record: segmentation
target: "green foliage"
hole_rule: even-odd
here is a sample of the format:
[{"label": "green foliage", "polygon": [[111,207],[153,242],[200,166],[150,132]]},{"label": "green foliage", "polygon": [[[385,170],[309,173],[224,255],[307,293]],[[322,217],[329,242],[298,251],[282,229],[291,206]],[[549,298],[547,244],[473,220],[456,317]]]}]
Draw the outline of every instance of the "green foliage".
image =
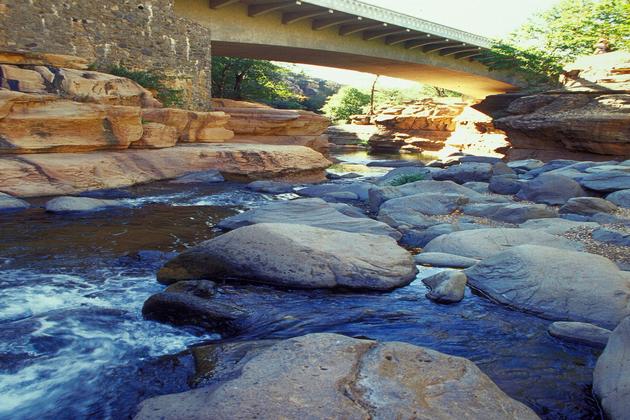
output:
[{"label": "green foliage", "polygon": [[108,72],[113,75],[130,79],[134,81],[143,87],[154,92],[158,100],[167,107],[179,107],[183,105],[182,90],[172,89],[166,86],[164,80],[165,79],[163,75],[147,71],[134,71],[120,66],[116,66],[109,69]]},{"label": "green foliage", "polygon": [[408,175],[402,175],[392,180],[389,184],[392,186],[399,186],[418,181],[421,181],[425,179],[425,176],[422,174],[410,174]]},{"label": "green foliage", "polygon": [[324,113],[334,121],[343,121],[348,120],[350,116],[362,113],[364,109],[364,107],[370,105],[370,95],[356,88],[347,86],[342,88],[335,94],[330,97],[322,109]]},{"label": "green foliage", "polygon": [[611,49],[630,49],[630,0],[563,0],[549,10],[536,16],[510,36],[508,40],[496,42],[491,51],[481,58],[490,68],[504,70],[519,69],[521,75],[525,72],[527,81],[534,87],[547,88],[556,84],[564,65],[575,60],[579,55],[588,55],[594,53],[594,45],[602,38],[608,39]]}]

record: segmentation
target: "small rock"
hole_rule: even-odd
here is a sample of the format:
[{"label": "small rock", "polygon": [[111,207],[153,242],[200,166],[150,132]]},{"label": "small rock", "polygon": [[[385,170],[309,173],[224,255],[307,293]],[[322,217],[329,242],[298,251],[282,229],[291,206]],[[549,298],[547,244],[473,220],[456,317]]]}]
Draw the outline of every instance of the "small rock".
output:
[{"label": "small rock", "polygon": [[64,196],[55,198],[47,202],[45,206],[46,211],[55,213],[66,212],[82,212],[99,211],[115,207],[125,207],[125,205],[119,201],[115,200],[108,200],[83,197],[76,197]]},{"label": "small rock", "polygon": [[282,182],[272,181],[259,180],[247,184],[246,188],[253,191],[258,192],[273,194],[278,194],[293,193],[293,187],[291,184]]},{"label": "small rock", "polygon": [[599,348],[604,348],[608,341],[611,331],[592,324],[579,322],[566,322],[558,321],[551,324],[548,329],[549,334],[560,339]]},{"label": "small rock", "polygon": [[630,233],[608,228],[599,228],[594,230],[592,234],[592,238],[597,241],[611,244],[621,246],[625,246],[630,247]]},{"label": "small rock", "polygon": [[492,168],[492,172],[493,176],[510,175],[516,175],[516,172],[502,161],[495,163]]},{"label": "small rock", "polygon": [[21,210],[26,209],[30,207],[29,203],[25,201],[0,192],[0,211],[6,211]]},{"label": "small rock", "polygon": [[215,170],[210,170],[208,171],[198,172],[187,174],[170,181],[171,183],[180,184],[205,183],[215,183],[224,182],[224,178],[219,171]]},{"label": "small rock", "polygon": [[339,201],[355,201],[359,200],[359,196],[351,191],[338,191],[336,192],[332,192],[324,195],[322,198],[326,201],[334,202]]},{"label": "small rock", "polygon": [[617,210],[617,206],[609,201],[600,198],[592,197],[578,197],[569,199],[558,211],[562,214],[572,214],[585,215],[587,216],[599,213],[612,213]]},{"label": "small rock", "polygon": [[502,175],[500,176],[493,176],[490,180],[488,189],[492,192],[497,194],[508,195],[512,195],[517,194],[520,190],[522,186],[522,182],[518,180],[515,176],[511,175]]},{"label": "small rock", "polygon": [[481,260],[456,255],[436,252],[425,252],[415,256],[414,259],[417,264],[428,265],[436,267],[457,268],[467,268],[473,266]]},{"label": "small rock", "polygon": [[592,190],[604,192],[612,192],[621,190],[630,189],[630,173],[615,171],[612,172],[605,172],[589,174],[580,181],[583,186]]},{"label": "small rock", "polygon": [[584,221],[574,221],[561,218],[545,218],[541,219],[532,219],[520,224],[520,228],[533,229],[538,229],[554,235],[561,235],[573,229],[580,228],[595,228],[599,227],[599,223]]},{"label": "small rock", "polygon": [[430,170],[424,167],[413,166],[411,167],[402,167],[394,169],[378,179],[378,184],[383,185],[390,185],[406,177],[411,177],[418,178],[414,181],[422,180],[431,179],[432,176]]},{"label": "small rock", "polygon": [[534,159],[528,159],[526,160],[520,160],[508,162],[507,166],[513,169],[523,169],[529,171],[542,167],[544,164],[542,161]]},{"label": "small rock", "polygon": [[432,290],[426,295],[426,297],[439,303],[456,303],[463,300],[467,281],[466,275],[460,271],[450,270],[448,271],[444,271],[432,276],[422,279],[422,282]]},{"label": "small rock", "polygon": [[484,226],[472,223],[460,223],[462,222],[454,224],[444,223],[431,226],[425,229],[400,229],[403,234],[400,240],[400,244],[410,247],[423,248],[434,239],[442,235],[465,230],[480,229],[484,229]]},{"label": "small rock", "polygon": [[485,182],[477,182],[473,181],[471,182],[467,182],[461,185],[465,187],[482,194],[490,192],[489,191],[489,183]]},{"label": "small rock", "polygon": [[383,167],[389,168],[412,167],[423,167],[424,163],[418,160],[404,160],[388,160],[372,161],[367,164],[368,167]]}]

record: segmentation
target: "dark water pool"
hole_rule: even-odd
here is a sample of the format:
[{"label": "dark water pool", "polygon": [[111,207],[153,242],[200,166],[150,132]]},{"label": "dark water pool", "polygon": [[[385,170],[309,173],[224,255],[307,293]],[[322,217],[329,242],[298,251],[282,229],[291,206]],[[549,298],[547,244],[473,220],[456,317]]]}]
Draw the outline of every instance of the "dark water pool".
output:
[{"label": "dark water pool", "polygon": [[[173,327],[143,320],[140,311],[145,299],[164,288],[153,279],[156,269],[173,253],[218,234],[212,226],[223,218],[270,200],[291,198],[252,193],[235,184],[194,187],[160,183],[128,189],[125,195],[129,208],[83,216],[46,214],[42,209],[0,214],[0,419],[37,419],[130,418],[138,401],[151,396],[185,390],[186,380],[176,362],[163,356],[179,352],[192,345],[221,339],[217,334]],[[413,343],[472,359],[511,396],[524,402],[546,418],[588,419],[600,417],[590,389],[592,371],[598,352],[587,347],[562,343],[546,334],[548,321],[507,309],[470,294],[459,305],[440,306],[423,297],[427,289],[419,281],[391,293],[345,294],[311,291],[289,291],[260,286],[224,286],[220,299],[237,301],[242,306],[257,308],[258,317],[237,340],[291,337],[313,332],[334,332],[352,336]],[[432,269],[424,269],[420,275],[428,275]]]}]

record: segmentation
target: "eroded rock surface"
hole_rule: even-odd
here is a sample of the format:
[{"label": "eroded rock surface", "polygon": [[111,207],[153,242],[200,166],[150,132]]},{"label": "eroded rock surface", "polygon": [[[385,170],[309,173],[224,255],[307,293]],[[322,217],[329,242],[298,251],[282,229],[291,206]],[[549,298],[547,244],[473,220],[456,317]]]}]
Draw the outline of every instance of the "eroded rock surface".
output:
[{"label": "eroded rock surface", "polygon": [[470,361],[406,343],[360,340],[334,334],[311,334],[283,341],[256,355],[245,363],[238,376],[216,386],[149,399],[142,403],[136,420],[150,419],[213,418],[221,419],[334,418],[356,419],[377,418],[405,418],[434,419],[438,418],[531,419],[539,418],[529,408],[511,399]]}]

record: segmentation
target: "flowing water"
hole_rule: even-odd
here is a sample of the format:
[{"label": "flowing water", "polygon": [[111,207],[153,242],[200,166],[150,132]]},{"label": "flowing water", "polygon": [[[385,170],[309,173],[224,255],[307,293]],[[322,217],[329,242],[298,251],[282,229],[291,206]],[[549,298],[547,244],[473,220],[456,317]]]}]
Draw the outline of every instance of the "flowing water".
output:
[{"label": "flowing water", "polygon": [[[50,215],[39,208],[17,213],[0,213],[0,419],[35,419],[130,418],[138,402],[151,396],[187,390],[186,358],[166,358],[195,344],[221,339],[219,335],[191,328],[177,328],[142,319],[141,306],[148,297],[164,288],[155,281],[154,272],[174,253],[217,234],[213,226],[223,218],[271,200],[290,199],[292,195],[273,196],[248,192],[240,185],[228,183],[205,186],[186,186],[162,182],[108,194],[125,200],[128,208],[83,215]],[[404,341],[472,359],[509,395],[529,405],[545,418],[598,418],[600,413],[589,391],[597,351],[584,346],[563,343],[547,335],[548,321],[510,310],[468,293],[463,303],[447,306],[435,304],[425,298],[426,288],[418,281],[391,293],[356,293],[340,294],[323,291],[280,290],[263,286],[225,286],[221,298],[234,299],[247,308],[257,308],[259,317],[237,340],[291,337],[313,332],[333,332],[388,341]],[[339,157],[363,173],[376,174],[383,170],[363,166],[371,157],[356,153]],[[422,269],[420,276],[431,274],[435,269]],[[338,172],[348,172],[347,168],[337,166]],[[32,200],[41,206],[45,200]]]}]

